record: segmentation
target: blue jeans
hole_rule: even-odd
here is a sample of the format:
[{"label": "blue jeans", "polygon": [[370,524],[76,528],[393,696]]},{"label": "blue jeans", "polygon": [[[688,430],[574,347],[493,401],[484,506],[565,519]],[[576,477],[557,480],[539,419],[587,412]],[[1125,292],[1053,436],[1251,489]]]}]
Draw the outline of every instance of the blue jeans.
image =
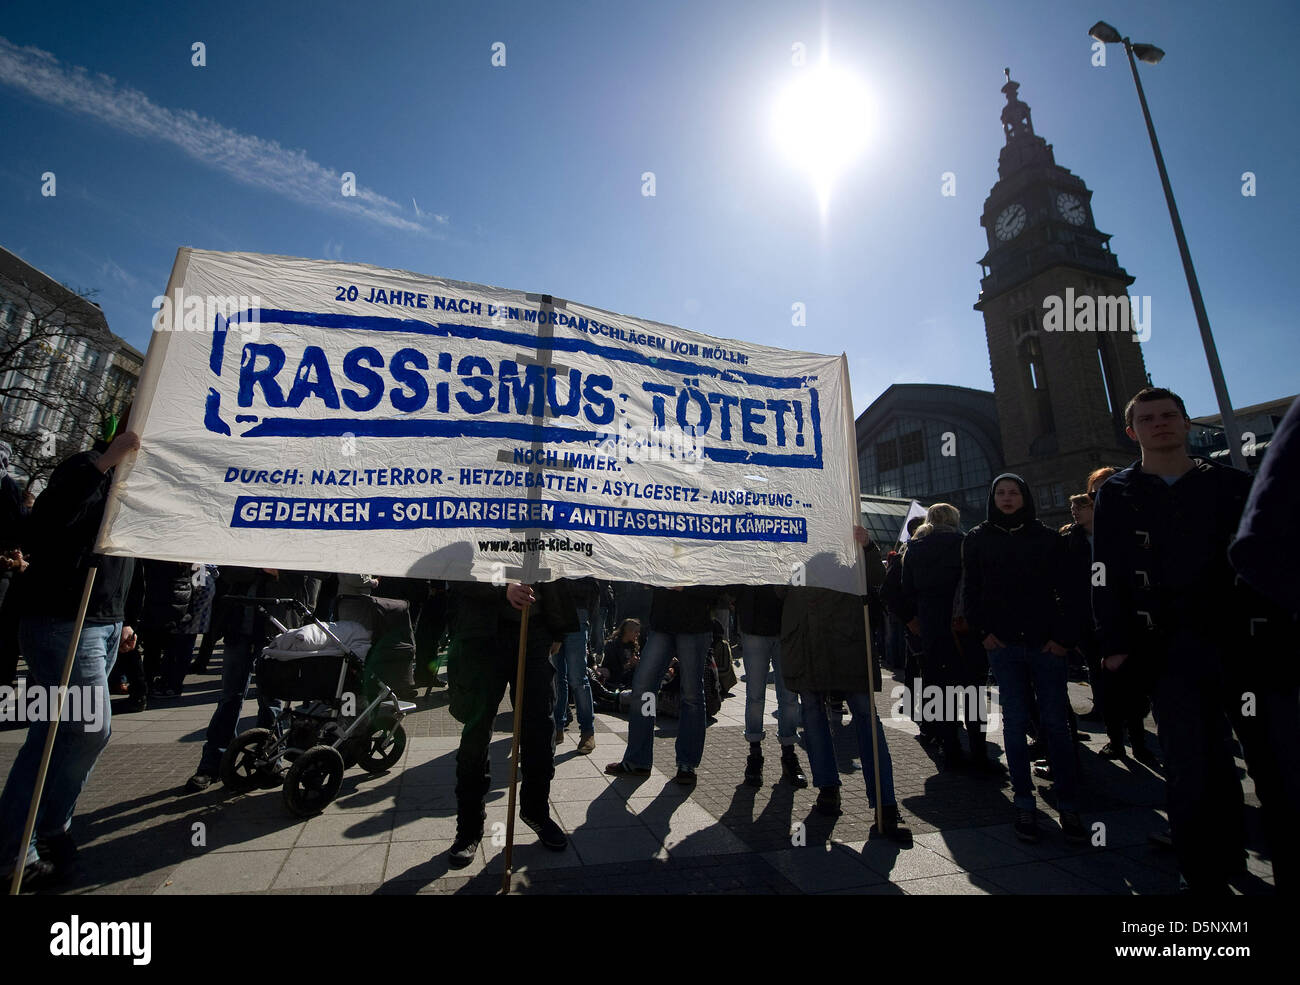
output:
[{"label": "blue jeans", "polygon": [[[226,643],[223,659],[222,690],[215,710],[210,721],[197,772],[214,776],[218,774],[224,752],[236,736],[243,703],[260,648],[251,642],[235,641]],[[271,706],[263,697],[259,688],[258,697],[259,709],[257,727],[271,728],[274,722]]]},{"label": "blue jeans", "polygon": [[574,689],[579,728],[582,735],[594,734],[594,717],[592,693],[587,672],[587,643],[589,631],[588,612],[579,608],[578,615],[580,629],[565,636],[561,649],[554,657],[557,695],[554,711],[555,731],[563,730],[566,721],[570,686]]},{"label": "blue jeans", "polygon": [[787,688],[783,678],[780,660],[780,637],[774,637],[742,634],[742,650],[746,679],[745,739],[750,742],[760,742],[765,738],[764,719],[767,674],[770,666],[775,672],[778,712],[777,735],[781,746],[793,746],[796,741],[796,731],[800,721],[799,696]]},{"label": "blue jeans", "polygon": [[[24,865],[38,860],[34,839],[62,834],[69,828],[76,802],[111,734],[108,676],[116,660],[122,627],[120,623],[83,626],[68,685],[95,688],[102,712],[102,728],[91,732],[86,721],[61,721],[55,740],[31,842],[25,849]],[[49,722],[32,722],[14,763],[0,799],[0,872],[12,869],[21,856],[21,838],[49,728]],[[29,686],[58,687],[75,622],[47,617],[27,617],[20,622],[21,651],[30,669]]]},{"label": "blue jeans", "polygon": [[1063,812],[1075,812],[1078,786],[1073,744],[1068,721],[1067,659],[1042,650],[1020,646],[1010,646],[989,651],[989,662],[998,683],[1003,726],[1003,738],[1016,808],[1030,810],[1035,808],[1034,786],[1031,779],[1027,740],[1030,689],[1036,697],[1041,731],[1046,743],[1059,810]]},{"label": "blue jeans", "polygon": [[[799,696],[804,715],[805,736],[814,785],[820,788],[841,786],[832,734],[824,705],[824,694],[802,691]],[[852,715],[852,723],[856,734],[869,804],[874,809],[876,805],[871,733],[869,725],[873,710],[869,704],[874,696],[866,692],[850,692],[844,696]],[[875,715],[881,773],[881,792],[885,806],[896,806],[892,772],[892,763],[882,723]]]},{"label": "blue jeans", "polygon": [[652,631],[648,635],[646,645],[632,678],[632,706],[629,712],[628,742],[624,762],[628,767],[649,768],[653,765],[653,741],[655,721],[653,702],[674,652],[679,662],[680,688],[680,716],[676,747],[677,768],[696,769],[701,761],[705,740],[706,719],[704,701],[703,673],[711,638],[709,633],[672,634]]}]

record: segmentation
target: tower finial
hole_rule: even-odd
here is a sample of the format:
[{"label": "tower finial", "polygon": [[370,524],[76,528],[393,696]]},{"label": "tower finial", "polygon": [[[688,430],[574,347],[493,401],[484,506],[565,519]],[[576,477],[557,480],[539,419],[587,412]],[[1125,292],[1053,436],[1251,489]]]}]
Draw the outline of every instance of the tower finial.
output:
[{"label": "tower finial", "polygon": [[1010,71],[1009,67],[1004,67],[1004,76],[1007,82],[1011,81]]}]

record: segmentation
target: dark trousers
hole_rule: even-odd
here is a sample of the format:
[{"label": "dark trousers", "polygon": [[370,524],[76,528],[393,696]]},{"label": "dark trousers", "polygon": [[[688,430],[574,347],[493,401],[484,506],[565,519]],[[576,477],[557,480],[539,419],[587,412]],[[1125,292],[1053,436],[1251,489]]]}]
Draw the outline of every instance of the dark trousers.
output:
[{"label": "dark trousers", "polygon": [[[486,638],[454,639],[448,655],[448,676],[452,714],[464,724],[457,759],[458,830],[461,834],[482,835],[484,800],[491,784],[489,746],[498,709],[508,685],[513,706],[520,700],[516,690],[518,630]],[[556,698],[553,667],[549,655],[550,641],[543,636],[529,642],[525,658],[525,674],[520,743],[520,811],[535,820],[548,816],[549,787],[554,771],[555,736],[552,715]]]},{"label": "dark trousers", "polygon": [[1145,730],[1144,721],[1149,710],[1149,703],[1144,686],[1138,678],[1136,669],[1127,662],[1117,670],[1112,671],[1101,668],[1096,679],[1100,682],[1102,694],[1102,715],[1109,741],[1118,749],[1123,749],[1125,731],[1135,751],[1145,748]]},{"label": "dark trousers", "polygon": [[1208,641],[1180,634],[1169,648],[1153,691],[1159,741],[1165,759],[1169,820],[1180,871],[1193,892],[1225,893],[1229,877],[1241,868],[1244,849],[1244,800],[1234,761],[1235,744],[1231,733],[1235,730],[1263,809],[1265,829],[1274,863],[1275,880],[1279,891],[1294,891],[1297,879],[1295,833],[1300,827],[1300,712],[1296,685],[1259,685],[1245,678],[1233,662]]},{"label": "dark trousers", "polygon": [[[254,641],[227,640],[223,658],[222,690],[208,727],[198,772],[217,775],[224,752],[236,735],[244,700],[260,648]],[[259,711],[256,723],[258,727],[269,728],[274,722],[274,714],[258,688]]]}]

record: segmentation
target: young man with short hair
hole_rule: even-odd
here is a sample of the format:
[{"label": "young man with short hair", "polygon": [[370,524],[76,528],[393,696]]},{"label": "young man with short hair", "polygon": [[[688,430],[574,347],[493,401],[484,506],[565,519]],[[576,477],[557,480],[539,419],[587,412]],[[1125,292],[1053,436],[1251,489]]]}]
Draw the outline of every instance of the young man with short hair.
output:
[{"label": "young man with short hair", "polygon": [[[1189,892],[1226,895],[1230,876],[1242,869],[1244,860],[1243,795],[1234,762],[1233,729],[1238,734],[1267,819],[1279,809],[1273,792],[1281,786],[1277,754],[1252,707],[1251,697],[1270,693],[1288,672],[1286,653],[1266,637],[1252,632],[1265,616],[1266,602],[1237,580],[1227,557],[1251,486],[1250,474],[1186,454],[1190,423],[1182,398],[1165,388],[1145,388],[1126,407],[1127,434],[1141,446],[1141,459],[1106,481],[1097,494],[1093,558],[1103,566],[1091,592],[1105,667],[1111,671],[1127,667],[1151,685],[1159,738],[1166,765],[1169,822],[1182,879]],[[1293,851],[1288,844],[1274,844],[1275,872],[1281,888]]]}]

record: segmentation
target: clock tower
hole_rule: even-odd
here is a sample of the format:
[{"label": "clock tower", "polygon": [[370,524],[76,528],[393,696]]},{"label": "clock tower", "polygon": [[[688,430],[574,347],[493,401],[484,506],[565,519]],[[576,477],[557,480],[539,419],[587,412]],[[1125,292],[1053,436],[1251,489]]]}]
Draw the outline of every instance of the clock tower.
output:
[{"label": "clock tower", "polygon": [[1006,143],[999,156],[998,179],[985,202],[981,222],[988,238],[980,296],[974,308],[983,313],[1006,469],[1023,476],[1035,496],[1039,517],[1052,526],[1069,520],[1068,495],[1084,491],[1087,474],[1100,465],[1128,466],[1139,451],[1124,433],[1123,407],[1148,381],[1138,336],[1149,318],[1149,303],[1133,303],[1126,290],[1134,281],[1109,250],[1109,235],[1097,230],[1091,205],[1092,194],[1081,179],[1055,162],[1052,147],[1034,133],[1029,107],[1018,99],[1019,85],[1006,69],[1005,104],[1001,116]]}]

